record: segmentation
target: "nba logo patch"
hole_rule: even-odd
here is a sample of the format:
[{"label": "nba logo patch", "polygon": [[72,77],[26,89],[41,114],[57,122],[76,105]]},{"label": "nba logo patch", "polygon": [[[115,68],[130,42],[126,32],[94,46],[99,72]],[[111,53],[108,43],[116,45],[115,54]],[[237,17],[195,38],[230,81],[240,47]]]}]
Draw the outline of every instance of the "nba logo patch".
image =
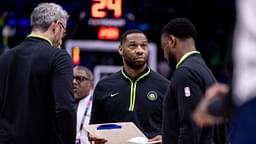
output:
[{"label": "nba logo patch", "polygon": [[185,87],[184,90],[185,97],[190,97],[191,96],[190,87]]}]

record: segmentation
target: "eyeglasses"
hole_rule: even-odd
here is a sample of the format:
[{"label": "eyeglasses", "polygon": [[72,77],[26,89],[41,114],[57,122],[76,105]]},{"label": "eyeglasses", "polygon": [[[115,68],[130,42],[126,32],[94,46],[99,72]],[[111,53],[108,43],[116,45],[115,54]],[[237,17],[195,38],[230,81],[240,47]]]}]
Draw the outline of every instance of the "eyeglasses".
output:
[{"label": "eyeglasses", "polygon": [[78,82],[82,82],[86,80],[90,81],[90,79],[86,77],[82,76],[73,76],[73,79],[77,81]]},{"label": "eyeglasses", "polygon": [[60,25],[63,29],[64,30],[63,35],[64,38],[66,35],[66,27],[60,22],[57,23],[60,24]]}]

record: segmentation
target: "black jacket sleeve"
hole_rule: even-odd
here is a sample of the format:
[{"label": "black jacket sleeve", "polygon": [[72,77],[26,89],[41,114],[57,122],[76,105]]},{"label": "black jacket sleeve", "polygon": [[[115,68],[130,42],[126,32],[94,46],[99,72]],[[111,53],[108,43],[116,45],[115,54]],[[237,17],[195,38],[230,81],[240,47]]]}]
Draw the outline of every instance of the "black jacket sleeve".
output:
[{"label": "black jacket sleeve", "polygon": [[180,128],[179,121],[179,116],[178,109],[176,101],[176,99],[174,96],[175,91],[172,91],[172,86],[171,84],[167,91],[166,95],[164,99],[163,110],[163,123],[162,130],[163,134],[162,135],[164,144],[169,144],[173,143],[176,144],[178,140],[179,132],[179,126]]},{"label": "black jacket sleeve", "polygon": [[[205,128],[201,129],[192,121],[191,115],[193,111],[197,105],[204,94],[204,88],[202,88],[202,81],[196,77],[194,73],[188,69],[184,68],[180,68],[175,71],[170,86],[170,93],[166,98],[165,103],[164,114],[165,118],[164,119],[164,123],[165,123],[163,127],[165,132],[164,137],[169,135],[168,141],[163,143],[188,143],[195,144],[199,142],[199,141],[204,142],[203,138],[204,139],[211,139],[209,138],[212,134],[212,130],[209,128]],[[167,124],[169,128],[165,128]],[[169,106],[169,109],[165,108]],[[168,133],[169,130],[169,134]]]},{"label": "black jacket sleeve", "polygon": [[52,85],[54,99],[55,105],[55,114],[57,126],[57,129],[60,135],[60,138],[63,144],[73,144],[75,143],[76,131],[76,117],[75,104],[73,94],[73,86],[72,81],[73,77],[72,62],[70,56],[64,51],[58,51],[55,56],[53,63]]},{"label": "black jacket sleeve", "polygon": [[107,114],[106,116],[104,105],[104,94],[106,90],[106,89],[101,81],[99,81],[94,91],[93,98],[92,109],[91,113],[90,124],[95,124],[107,122],[106,120],[107,118]]}]

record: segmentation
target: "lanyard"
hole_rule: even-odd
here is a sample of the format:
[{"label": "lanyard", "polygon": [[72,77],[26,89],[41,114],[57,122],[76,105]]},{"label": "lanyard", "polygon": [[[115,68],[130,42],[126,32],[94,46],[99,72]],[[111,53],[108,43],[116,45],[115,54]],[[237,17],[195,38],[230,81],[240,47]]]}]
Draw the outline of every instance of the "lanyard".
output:
[{"label": "lanyard", "polygon": [[87,114],[89,110],[90,106],[91,105],[93,96],[91,95],[85,109],[84,115],[83,115],[79,129],[79,132],[77,133],[76,144],[80,144],[81,143],[81,139],[79,138],[81,138],[81,134],[83,127],[84,122]]},{"label": "lanyard", "polygon": [[84,114],[82,118],[81,123],[79,128],[79,132],[81,132],[83,127],[84,122],[87,114],[89,110],[90,106],[91,105],[93,96],[91,95],[89,100],[86,106]]}]

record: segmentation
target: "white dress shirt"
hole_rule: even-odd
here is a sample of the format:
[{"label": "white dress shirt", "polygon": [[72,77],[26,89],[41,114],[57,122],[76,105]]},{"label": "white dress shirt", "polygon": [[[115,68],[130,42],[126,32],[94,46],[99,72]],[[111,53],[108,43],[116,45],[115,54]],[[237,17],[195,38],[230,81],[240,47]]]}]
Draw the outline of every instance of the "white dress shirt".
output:
[{"label": "white dress shirt", "polygon": [[[81,123],[84,113],[89,101],[92,94],[91,92],[89,95],[79,101],[77,109],[77,136],[80,133],[80,140],[81,144],[90,144],[90,142],[88,140],[88,136],[86,131],[84,130],[82,130],[81,134],[80,132],[81,131],[79,131]],[[87,125],[89,124],[91,112],[92,103],[92,101],[90,105],[84,121],[83,126]]]}]

